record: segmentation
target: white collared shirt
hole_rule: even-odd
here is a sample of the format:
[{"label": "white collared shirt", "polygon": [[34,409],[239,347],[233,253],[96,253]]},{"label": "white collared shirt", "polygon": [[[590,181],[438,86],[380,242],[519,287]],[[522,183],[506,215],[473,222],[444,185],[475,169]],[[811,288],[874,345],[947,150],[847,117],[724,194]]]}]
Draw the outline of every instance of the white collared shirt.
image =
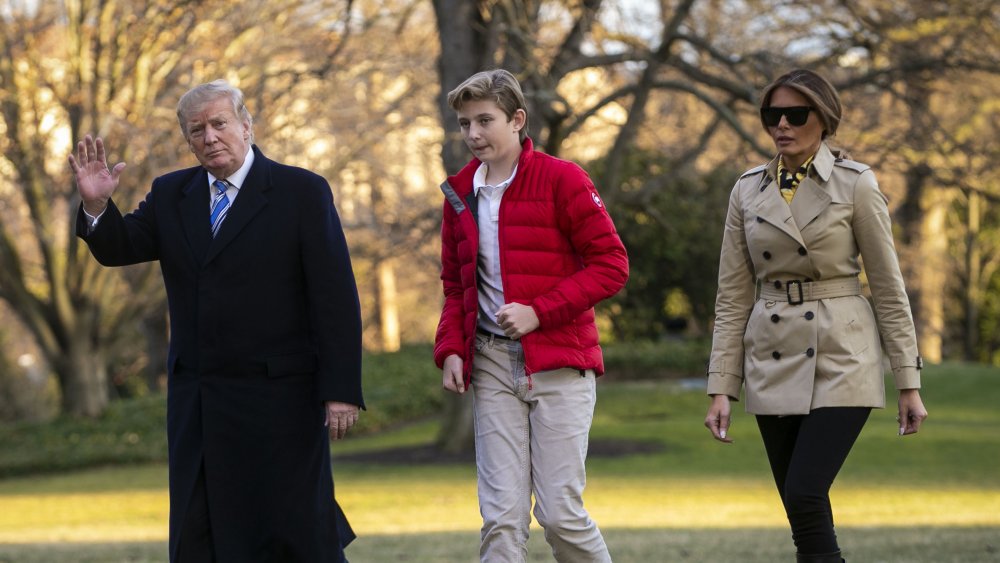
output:
[{"label": "white collared shirt", "polygon": [[496,186],[486,184],[488,168],[487,163],[481,163],[473,178],[473,189],[477,198],[479,237],[477,272],[478,286],[478,327],[488,332],[503,335],[504,331],[496,322],[497,311],[505,302],[501,272],[498,224],[501,199],[504,193],[514,180],[517,170],[517,165],[508,178]]},{"label": "white collared shirt", "polygon": [[[244,159],[243,163],[239,169],[227,178],[222,178],[229,186],[226,192],[230,202],[230,207],[234,204],[235,199],[247,176],[254,160],[254,155],[252,147],[248,147],[248,152]],[[217,178],[211,172],[207,172],[210,193],[209,200],[209,212],[211,215],[212,209],[212,204],[217,193],[217,191],[213,184]]]}]

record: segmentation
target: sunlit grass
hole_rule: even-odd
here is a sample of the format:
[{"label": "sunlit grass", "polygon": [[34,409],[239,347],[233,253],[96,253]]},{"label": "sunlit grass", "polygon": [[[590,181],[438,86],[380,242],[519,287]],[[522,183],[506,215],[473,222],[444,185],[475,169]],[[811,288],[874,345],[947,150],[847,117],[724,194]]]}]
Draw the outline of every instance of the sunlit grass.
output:
[{"label": "sunlit grass", "polygon": [[[617,561],[711,561],[716,540],[724,560],[773,561],[788,555],[790,540],[753,418],[738,411],[729,447],[712,441],[701,423],[707,399],[699,392],[663,382],[614,383],[610,378],[599,386],[599,403],[592,436],[598,440],[643,440],[661,444],[660,452],[627,456],[591,456],[586,505],[615,548]],[[839,534],[869,561],[999,561],[1000,525],[1000,437],[995,429],[1000,427],[1000,371],[972,366],[946,366],[927,371],[924,396],[932,416],[918,437],[896,437],[891,391],[888,410],[875,411],[832,492]],[[164,561],[168,511],[166,466],[156,464],[85,470],[62,474],[0,480],[0,561]],[[428,443],[437,431],[437,421],[429,420],[334,445],[337,496],[361,539],[351,549],[352,561],[474,561],[479,524],[474,464],[396,465],[348,463],[338,458],[352,453]],[[531,554],[547,553],[539,533],[533,533]],[[62,557],[76,545],[94,545],[69,558]],[[943,545],[935,550],[927,547],[935,541]]]},{"label": "sunlit grass", "polygon": [[[586,499],[591,514],[603,528],[684,528],[725,529],[756,527],[784,529],[787,525],[770,482],[758,479],[624,477],[602,474],[590,478]],[[0,512],[0,543],[79,541],[140,541],[165,539],[168,507],[166,490],[113,490],[115,477],[130,470],[100,470],[109,491],[3,494]],[[454,531],[476,532],[480,525],[473,472],[463,467],[422,468],[414,474],[404,475],[368,468],[345,466],[338,471],[338,498],[361,536]],[[838,485],[833,492],[838,526],[895,526],[904,523],[913,526],[1000,526],[1000,489],[916,486],[882,487]],[[81,472],[80,480],[94,482],[95,472]],[[35,480],[27,489],[45,489],[45,480]],[[143,470],[163,474],[161,466]],[[4,488],[9,490],[14,483],[7,481]]]}]

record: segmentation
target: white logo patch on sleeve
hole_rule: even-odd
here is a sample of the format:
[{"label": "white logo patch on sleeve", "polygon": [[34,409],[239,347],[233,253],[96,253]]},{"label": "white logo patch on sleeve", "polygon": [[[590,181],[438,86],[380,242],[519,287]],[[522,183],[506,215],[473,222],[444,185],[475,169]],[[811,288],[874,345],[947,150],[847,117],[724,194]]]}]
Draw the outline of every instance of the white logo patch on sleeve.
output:
[{"label": "white logo patch on sleeve", "polygon": [[603,207],[603,204],[600,198],[596,192],[592,192],[592,198],[595,204],[599,207]]}]

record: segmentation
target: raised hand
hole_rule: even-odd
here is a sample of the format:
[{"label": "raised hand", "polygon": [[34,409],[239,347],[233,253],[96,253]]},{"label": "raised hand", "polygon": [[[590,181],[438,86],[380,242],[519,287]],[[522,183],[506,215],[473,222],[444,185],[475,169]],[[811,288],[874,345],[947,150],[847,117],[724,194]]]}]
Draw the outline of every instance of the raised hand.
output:
[{"label": "raised hand", "polygon": [[69,162],[74,173],[85,211],[92,216],[98,216],[104,211],[111,196],[117,187],[122,170],[127,166],[124,162],[116,164],[112,169],[108,168],[103,140],[99,137],[93,138],[88,134],[77,146],[77,152],[75,156],[71,153],[69,157]]}]

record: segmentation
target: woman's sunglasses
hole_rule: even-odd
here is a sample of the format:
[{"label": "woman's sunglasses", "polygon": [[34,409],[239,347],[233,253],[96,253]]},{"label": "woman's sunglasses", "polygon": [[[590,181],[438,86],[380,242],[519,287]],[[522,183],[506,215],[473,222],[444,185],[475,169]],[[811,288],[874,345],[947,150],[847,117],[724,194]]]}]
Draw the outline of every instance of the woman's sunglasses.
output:
[{"label": "woman's sunglasses", "polygon": [[809,114],[814,108],[807,106],[795,106],[793,107],[769,107],[760,109],[760,114],[763,122],[769,127],[776,127],[780,122],[782,115],[786,116],[787,122],[793,126],[802,126],[807,122]]}]

